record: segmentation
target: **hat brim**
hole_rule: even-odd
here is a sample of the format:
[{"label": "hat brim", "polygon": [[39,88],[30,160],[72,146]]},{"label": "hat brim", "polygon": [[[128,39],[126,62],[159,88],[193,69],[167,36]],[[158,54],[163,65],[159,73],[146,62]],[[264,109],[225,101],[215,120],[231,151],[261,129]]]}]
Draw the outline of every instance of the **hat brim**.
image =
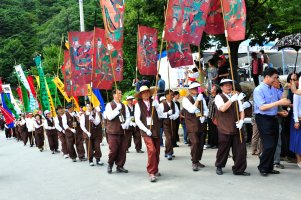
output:
[{"label": "hat brim", "polygon": [[226,83],[231,83],[232,85],[233,81],[225,81],[227,82],[220,83],[219,86],[221,86],[225,84]]},{"label": "hat brim", "polygon": [[[150,87],[149,90],[152,97],[156,91],[156,87],[154,86]],[[134,98],[137,99],[141,99],[141,92],[137,92],[136,94],[135,92]],[[158,92],[158,88],[157,86],[157,90]],[[147,91],[146,89],[145,91]]]}]

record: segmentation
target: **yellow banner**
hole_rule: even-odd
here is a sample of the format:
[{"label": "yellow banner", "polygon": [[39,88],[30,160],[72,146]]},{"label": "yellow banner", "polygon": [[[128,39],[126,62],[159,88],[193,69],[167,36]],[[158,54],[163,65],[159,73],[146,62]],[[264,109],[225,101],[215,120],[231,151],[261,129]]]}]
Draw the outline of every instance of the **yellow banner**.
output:
[{"label": "yellow banner", "polygon": [[93,92],[90,85],[88,85],[88,97],[90,101],[93,105],[93,107],[97,107],[101,104],[100,103],[98,99],[94,93]]},{"label": "yellow banner", "polygon": [[73,95],[71,98],[73,102],[74,110],[78,112],[80,111],[80,108],[78,102],[74,99]]},{"label": "yellow banner", "polygon": [[53,80],[53,81],[57,87],[57,88],[61,93],[68,103],[69,101],[70,103],[71,99],[67,94],[64,89],[64,83],[58,78],[60,77],[55,77]]}]

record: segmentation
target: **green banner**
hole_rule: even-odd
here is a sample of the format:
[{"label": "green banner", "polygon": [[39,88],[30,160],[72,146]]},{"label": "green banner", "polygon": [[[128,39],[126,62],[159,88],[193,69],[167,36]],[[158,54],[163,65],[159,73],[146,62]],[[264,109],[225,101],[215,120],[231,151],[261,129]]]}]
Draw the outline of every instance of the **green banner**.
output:
[{"label": "green banner", "polygon": [[35,59],[35,61],[37,68],[39,76],[40,86],[39,94],[40,98],[40,101],[42,108],[43,111],[48,110],[50,110],[50,105],[47,93],[46,86],[45,78],[43,70],[41,61],[41,57],[40,56],[36,56]]},{"label": "green banner", "polygon": [[50,92],[53,100],[54,102],[55,107],[59,106],[63,106],[62,105],[59,98],[56,85],[55,84],[53,81],[54,78],[46,78],[46,81]]},{"label": "green banner", "polygon": [[27,90],[26,89],[24,85],[22,83],[21,85],[22,97],[24,109],[25,112],[29,112],[31,111],[30,107],[30,103]]}]

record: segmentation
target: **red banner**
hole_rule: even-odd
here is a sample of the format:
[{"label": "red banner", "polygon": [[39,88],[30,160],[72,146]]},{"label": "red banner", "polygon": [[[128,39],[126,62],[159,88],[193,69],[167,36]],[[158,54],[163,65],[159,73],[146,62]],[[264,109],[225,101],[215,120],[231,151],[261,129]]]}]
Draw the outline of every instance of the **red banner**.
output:
[{"label": "red banner", "polygon": [[33,80],[33,77],[29,75],[28,77],[27,75],[27,81],[28,81],[31,92],[36,100],[37,98],[36,93]]},{"label": "red banner", "polygon": [[12,123],[16,120],[15,119],[12,115],[12,114],[7,111],[4,107],[0,106],[0,110],[2,114],[4,117],[5,121],[7,125]]},{"label": "red banner", "polygon": [[[228,38],[229,41],[238,41],[243,40],[245,39],[246,25],[246,8],[245,1],[243,0],[223,0],[224,16]],[[223,34],[224,32],[224,25],[221,4],[220,0],[213,0],[212,4],[211,5],[211,10],[209,14],[207,22],[205,31],[209,34]]]},{"label": "red banner", "polygon": [[164,39],[168,41],[181,42],[194,45],[199,47],[202,37],[203,31],[205,27],[207,16],[209,12],[209,8],[210,6],[209,1],[199,0],[185,0],[187,1],[179,0],[170,0],[168,6]]},{"label": "red banner", "polygon": [[174,68],[184,66],[193,65],[193,60],[191,51],[190,46],[189,44],[185,44],[178,42],[168,42],[167,50],[167,54],[169,62],[172,68]]},{"label": "red banner", "polygon": [[111,65],[109,52],[107,48],[107,44],[105,36],[105,30],[99,28],[95,28],[94,45],[95,49],[94,47],[93,68],[93,79],[92,77],[93,84],[93,88],[103,89],[108,90],[112,89],[113,82],[112,67]]},{"label": "red banner", "polygon": [[151,28],[144,26],[139,26],[138,29],[138,37],[137,58],[137,66],[141,75],[157,75],[157,56],[158,42],[157,44],[158,37],[158,33],[157,29]]},{"label": "red banner", "polygon": [[23,100],[22,91],[20,87],[19,86],[16,90],[17,93],[21,102],[23,103]]}]

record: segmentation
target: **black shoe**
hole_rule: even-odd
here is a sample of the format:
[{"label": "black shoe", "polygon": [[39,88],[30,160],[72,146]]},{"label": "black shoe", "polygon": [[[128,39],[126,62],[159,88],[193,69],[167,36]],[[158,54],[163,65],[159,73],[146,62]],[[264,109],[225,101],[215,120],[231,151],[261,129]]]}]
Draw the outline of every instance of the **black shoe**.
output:
[{"label": "black shoe", "polygon": [[52,151],[52,154],[55,154],[55,151]]},{"label": "black shoe", "polygon": [[59,150],[55,150],[55,153],[60,153],[60,151]]},{"label": "black shoe", "polygon": [[71,160],[73,161],[71,162],[77,162],[76,158],[75,158]]},{"label": "black shoe", "polygon": [[78,159],[81,161],[87,161],[87,158],[83,157]]},{"label": "black shoe", "polygon": [[260,174],[265,177],[269,175],[268,174],[266,171],[260,171]]},{"label": "black shoe", "polygon": [[136,150],[137,153],[144,153],[144,151],[140,150]]},{"label": "black shoe", "polygon": [[200,168],[204,168],[205,166],[205,165],[199,162],[198,164],[197,162],[197,166]]},{"label": "black shoe", "polygon": [[223,173],[222,168],[217,167],[216,172],[217,175],[223,175]]},{"label": "black shoe", "polygon": [[173,147],[179,147],[179,145],[175,144],[174,143]]},{"label": "black shoe", "polygon": [[195,171],[199,171],[198,165],[196,164],[192,164],[192,170]]},{"label": "black shoe", "polygon": [[117,167],[116,170],[117,172],[122,173],[128,173],[128,170],[124,169],[126,168],[121,167]]},{"label": "black shoe", "polygon": [[107,171],[110,175],[112,172],[112,166],[108,165],[107,170]]},{"label": "black shoe", "polygon": [[246,176],[250,176],[251,174],[247,172],[233,172],[234,175]]},{"label": "black shoe", "polygon": [[280,169],[284,169],[285,168],[284,165],[283,165],[279,163],[275,163],[274,166],[275,167]]},{"label": "black shoe", "polygon": [[273,170],[267,173],[271,174],[280,174],[280,172],[276,170]]}]

